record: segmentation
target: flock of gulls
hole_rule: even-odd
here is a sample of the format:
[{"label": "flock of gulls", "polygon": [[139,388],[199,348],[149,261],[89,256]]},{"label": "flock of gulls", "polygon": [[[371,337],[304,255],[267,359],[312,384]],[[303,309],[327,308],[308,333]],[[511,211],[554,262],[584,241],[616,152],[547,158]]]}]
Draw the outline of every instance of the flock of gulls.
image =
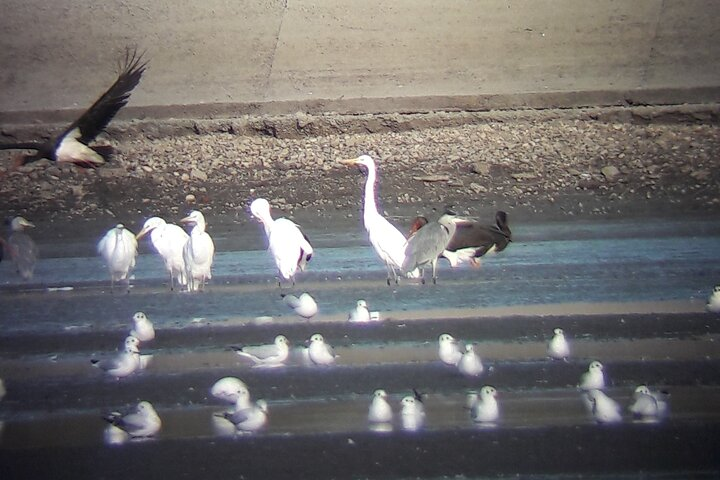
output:
[{"label": "flock of gulls", "polygon": [[[363,208],[363,222],[370,243],[387,270],[386,284],[399,284],[401,277],[425,283],[425,269],[430,269],[432,282],[437,283],[437,265],[440,258],[446,259],[453,268],[464,263],[477,266],[483,254],[504,251],[512,240],[506,212],[497,211],[494,223],[489,225],[459,216],[449,211],[433,221],[420,216],[414,220],[407,236],[380,213],[376,201],[377,165],[371,156],[363,155],[353,159],[340,161],[342,165],[359,167],[366,172]],[[171,290],[176,287],[189,292],[201,292],[211,279],[215,245],[206,228],[206,221],[202,212],[195,210],[179,221],[190,228],[190,232],[159,217],[148,218],[136,235],[122,224],[115,225],[98,241],[97,250],[109,270],[111,286],[129,280],[136,263],[139,240],[147,236],[164,263]],[[131,92],[139,82],[146,68],[140,53],[128,49],[118,79],[95,103],[64,131],[45,142],[29,142],[0,145],[0,149],[32,150],[36,153],[18,156],[18,166],[43,158],[88,167],[101,166],[113,151],[109,146],[90,145],[128,100]],[[273,218],[269,200],[258,198],[250,202],[250,212],[262,225],[277,272],[278,284],[295,283],[296,276],[307,268],[315,253],[309,239],[295,222],[285,218]],[[233,427],[236,432],[253,432],[263,429],[267,423],[269,411],[266,400],[252,401],[248,386],[237,377],[224,377],[210,387],[211,396],[233,406],[213,417]],[[153,325],[144,313],[138,312],[133,318],[133,325],[116,356],[91,362],[109,376],[121,379],[147,368],[153,356],[141,354],[140,346],[156,338]],[[111,412],[104,417],[107,422],[106,439],[113,443],[133,438],[154,436],[161,430],[162,422],[151,402],[141,401],[129,412]],[[604,392],[606,382],[601,362],[592,360],[577,386],[590,415],[599,423],[615,423],[623,420],[621,405]],[[34,225],[21,216],[10,220],[10,234],[7,240],[0,238],[1,252],[13,259],[20,277],[31,280],[39,249],[27,233]],[[473,343],[463,344],[447,332],[438,337],[438,359],[466,377],[479,379],[486,370]],[[234,347],[235,353],[258,367],[282,367],[287,360],[292,346],[284,335],[278,335],[272,344]],[[502,419],[496,386],[484,385],[479,390],[468,393],[465,404],[474,423],[493,426]],[[627,406],[632,415],[646,421],[658,421],[668,414],[668,394],[652,391],[644,384],[634,389],[632,405]],[[400,400],[400,418],[403,429],[418,430],[425,422],[424,395],[414,390]],[[387,391],[377,388],[370,399],[366,421],[374,428],[393,425],[394,413]],[[302,353],[308,365],[331,366],[338,358],[320,333],[315,333]],[[284,302],[301,317],[312,318],[319,309],[311,294],[305,292],[300,295],[283,294]],[[572,353],[563,331],[557,328],[548,344],[548,357],[566,362]],[[379,312],[370,312],[366,301],[361,299],[347,317],[350,322],[379,321]],[[715,288],[707,306],[710,311],[720,311],[720,286]],[[6,391],[0,380],[0,400]]]}]

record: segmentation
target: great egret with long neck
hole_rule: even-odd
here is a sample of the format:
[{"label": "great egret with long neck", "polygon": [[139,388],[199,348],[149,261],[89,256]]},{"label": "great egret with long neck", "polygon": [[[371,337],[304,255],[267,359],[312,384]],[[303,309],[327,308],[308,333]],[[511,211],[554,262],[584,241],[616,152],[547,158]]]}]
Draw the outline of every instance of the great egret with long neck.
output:
[{"label": "great egret with long neck", "polygon": [[180,220],[181,223],[187,224],[193,226],[191,232],[183,250],[183,257],[185,264],[187,287],[188,291],[197,291],[205,286],[207,280],[212,278],[211,270],[213,262],[215,249],[213,240],[206,231],[206,224],[204,216],[200,211],[194,210],[186,217]]},{"label": "great egret with long neck", "polygon": [[170,289],[174,290],[174,283],[176,279],[179,285],[184,286],[187,284],[186,275],[186,268],[183,256],[183,250],[190,236],[179,226],[174,224],[169,224],[163,219],[159,217],[151,217],[145,221],[143,228],[136,236],[137,241],[149,233],[151,242],[159,255],[162,257],[166,268],[170,276]]}]

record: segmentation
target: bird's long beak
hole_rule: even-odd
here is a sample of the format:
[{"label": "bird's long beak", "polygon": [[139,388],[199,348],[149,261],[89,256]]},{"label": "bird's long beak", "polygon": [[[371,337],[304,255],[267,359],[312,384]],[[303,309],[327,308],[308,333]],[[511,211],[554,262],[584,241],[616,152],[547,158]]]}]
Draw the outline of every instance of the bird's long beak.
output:
[{"label": "bird's long beak", "polygon": [[179,220],[179,222],[184,224],[191,223],[194,221],[190,215]]},{"label": "bird's long beak", "polygon": [[136,240],[139,240],[147,234],[147,233],[151,230],[147,228],[143,228],[136,236]]},{"label": "bird's long beak", "polygon": [[358,163],[358,158],[355,158],[351,159],[344,159],[338,160],[338,164],[339,163],[350,166],[359,164]]}]

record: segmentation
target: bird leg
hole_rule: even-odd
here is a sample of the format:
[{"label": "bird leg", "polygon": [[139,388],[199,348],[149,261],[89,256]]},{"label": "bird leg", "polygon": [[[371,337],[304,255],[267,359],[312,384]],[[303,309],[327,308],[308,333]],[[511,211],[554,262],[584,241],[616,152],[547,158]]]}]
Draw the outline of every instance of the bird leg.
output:
[{"label": "bird leg", "polygon": [[438,262],[437,257],[436,258],[432,260],[432,276],[433,284],[436,285],[437,283],[437,275],[436,271],[437,263]]}]

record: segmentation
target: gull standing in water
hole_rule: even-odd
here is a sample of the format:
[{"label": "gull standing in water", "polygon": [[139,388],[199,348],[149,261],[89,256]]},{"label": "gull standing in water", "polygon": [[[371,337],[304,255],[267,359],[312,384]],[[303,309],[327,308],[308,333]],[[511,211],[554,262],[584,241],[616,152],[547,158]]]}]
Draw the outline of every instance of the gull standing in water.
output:
[{"label": "gull standing in water", "polygon": [[555,328],[553,331],[553,336],[548,344],[547,353],[551,358],[566,361],[570,354],[569,345],[564,335],[564,331],[560,328]]},{"label": "gull standing in water", "polygon": [[622,421],[621,408],[619,404],[601,391],[596,389],[587,391],[583,394],[584,400],[589,407],[594,419],[599,423],[603,424],[612,423],[617,423]]},{"label": "gull standing in water", "polygon": [[295,285],[295,276],[298,270],[303,271],[307,263],[312,259],[313,249],[307,237],[303,234],[298,225],[286,218],[273,219],[270,212],[270,204],[266,199],[258,198],[251,203],[250,208],[252,215],[262,223],[268,240],[268,249],[275,261],[281,280],[290,281]]},{"label": "gull standing in water", "polygon": [[35,227],[35,225],[21,216],[16,216],[10,222],[11,233],[7,243],[10,257],[15,263],[18,274],[25,280],[29,280],[33,277],[34,270],[38,257],[38,248],[36,244],[26,232],[26,229]]},{"label": "gull standing in water", "polygon": [[359,323],[369,322],[371,319],[370,313],[366,301],[362,299],[358,300],[355,308],[349,313],[348,317],[348,321],[353,322],[361,322]]},{"label": "gull standing in water", "polygon": [[640,385],[634,390],[633,397],[633,402],[629,407],[629,411],[636,417],[644,421],[649,422],[657,421],[665,417],[668,412],[667,394],[653,392],[645,385]]},{"label": "gull standing in water", "polygon": [[409,431],[415,431],[420,429],[424,425],[426,413],[420,395],[409,396],[408,394],[401,401],[401,421],[403,429]]},{"label": "gull standing in water", "polygon": [[273,367],[283,365],[289,355],[289,340],[283,335],[276,336],[273,344],[267,345],[256,345],[240,347],[232,347],[238,355],[251,359],[257,366],[262,366]]},{"label": "gull standing in water", "polygon": [[462,357],[463,355],[459,343],[452,335],[446,333],[439,335],[438,342],[438,355],[441,361],[447,365],[456,366]]},{"label": "gull standing in water", "polygon": [[174,224],[169,224],[163,219],[159,217],[151,217],[145,221],[144,225],[141,231],[137,234],[136,239],[139,240],[149,233],[151,241],[158,254],[162,257],[166,268],[170,276],[170,289],[174,290],[174,283],[176,279],[180,286],[184,286],[187,284],[185,263],[183,255],[184,248],[189,238],[188,234],[179,226]]},{"label": "gull standing in water", "polygon": [[474,350],[474,346],[468,343],[465,347],[465,351],[458,362],[457,365],[458,370],[464,375],[474,377],[480,376],[484,372],[484,367],[478,354]]},{"label": "gull standing in water", "polygon": [[600,390],[605,388],[604,367],[599,361],[592,361],[589,366],[587,371],[582,374],[578,387],[583,390]]},{"label": "gull standing in water", "polygon": [[114,427],[126,432],[129,436],[134,438],[154,436],[161,428],[162,424],[161,420],[153,406],[149,401],[140,401],[132,412],[125,414],[118,412],[112,412],[103,418]]},{"label": "gull standing in water", "polygon": [[[367,169],[367,179],[365,184],[363,214],[364,226],[368,234],[370,242],[378,255],[385,264],[387,269],[387,283],[389,286],[392,278],[398,284],[398,272],[401,268],[405,259],[405,245],[407,240],[403,234],[383,216],[379,212],[375,198],[376,168],[374,160],[368,155],[363,155],[354,159],[340,161],[341,164],[362,166]],[[417,278],[418,272],[414,270],[406,274],[410,278]]]},{"label": "gull standing in water", "polygon": [[194,210],[186,217],[180,220],[181,223],[191,225],[192,229],[188,239],[184,246],[183,253],[183,258],[185,265],[186,278],[188,291],[197,291],[203,288],[208,279],[212,278],[211,270],[215,249],[213,240],[206,231],[206,224],[204,216],[201,212]]},{"label": "gull standing in water", "polygon": [[310,344],[308,348],[308,357],[315,365],[332,365],[335,361],[336,357],[331,346],[325,342],[324,337],[320,334],[313,334],[310,339]]},{"label": "gull standing in water", "polygon": [[135,337],[142,342],[152,341],[155,337],[155,330],[153,325],[144,312],[136,312],[133,316],[133,326],[130,332],[130,335]]},{"label": "gull standing in water", "polygon": [[115,282],[123,281],[127,281],[129,292],[129,276],[130,272],[135,266],[137,251],[137,242],[135,236],[120,223],[117,226],[109,230],[105,235],[98,243],[97,248],[98,252],[104,260],[110,273],[111,279],[111,291]]},{"label": "gull standing in water", "polygon": [[431,222],[422,227],[408,239],[405,249],[405,258],[400,271],[407,272],[420,268],[422,283],[425,283],[424,274],[424,269],[429,263],[432,268],[432,278],[433,284],[437,284],[437,264],[439,256],[441,255],[455,233],[457,218],[455,215],[446,213],[439,218],[437,222]]},{"label": "gull standing in water", "polygon": [[486,385],[481,388],[479,395],[475,393],[468,394],[468,402],[471,406],[470,411],[471,418],[475,422],[483,424],[493,424],[497,422],[499,418],[499,408],[497,400],[497,391],[493,386]]},{"label": "gull standing in water", "polygon": [[393,414],[392,409],[387,399],[388,396],[384,389],[377,389],[373,394],[368,413],[368,421],[372,424],[388,424],[392,422]]}]

